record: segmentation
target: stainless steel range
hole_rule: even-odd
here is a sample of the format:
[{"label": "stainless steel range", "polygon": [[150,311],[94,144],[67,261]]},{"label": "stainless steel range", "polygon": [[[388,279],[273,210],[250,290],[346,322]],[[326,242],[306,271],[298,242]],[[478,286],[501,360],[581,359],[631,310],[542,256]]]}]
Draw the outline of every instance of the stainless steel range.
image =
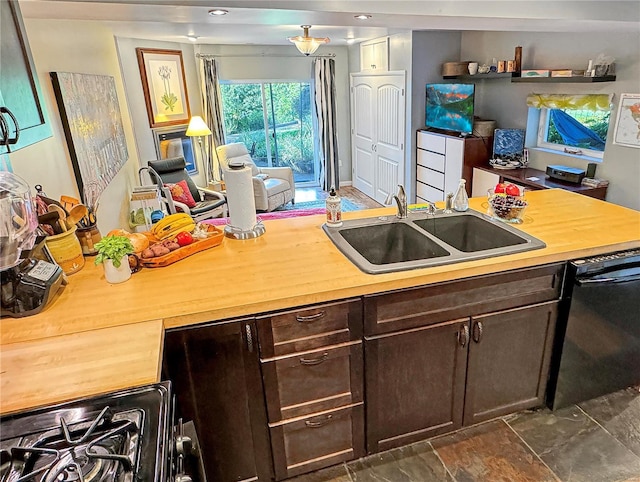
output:
[{"label": "stainless steel range", "polygon": [[[171,480],[192,480],[183,473],[186,457],[191,457],[193,452],[190,440],[178,432],[172,421],[172,404],[169,382],[131,389],[102,396],[90,398],[0,418],[0,481],[5,482],[65,482],[69,481],[92,482],[163,482]],[[182,455],[175,447],[182,449]]]}]

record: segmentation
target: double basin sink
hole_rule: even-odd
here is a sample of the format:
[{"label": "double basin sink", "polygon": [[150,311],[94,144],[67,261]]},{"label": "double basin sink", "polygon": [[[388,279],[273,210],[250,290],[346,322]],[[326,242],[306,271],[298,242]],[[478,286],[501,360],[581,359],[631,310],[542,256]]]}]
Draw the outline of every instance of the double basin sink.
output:
[{"label": "double basin sink", "polygon": [[428,214],[424,213],[410,213],[406,219],[400,219],[392,215],[343,221],[342,227],[330,227],[323,224],[323,230],[342,253],[364,272],[372,274],[401,271],[487,258],[537,249],[546,247],[545,243],[509,225],[493,219],[479,212],[471,210],[464,212]]}]

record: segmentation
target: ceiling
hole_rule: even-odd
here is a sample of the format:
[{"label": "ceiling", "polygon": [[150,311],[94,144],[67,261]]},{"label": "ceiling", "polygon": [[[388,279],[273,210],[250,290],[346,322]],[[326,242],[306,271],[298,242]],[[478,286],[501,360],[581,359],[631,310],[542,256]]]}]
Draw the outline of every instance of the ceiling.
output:
[{"label": "ceiling", "polygon": [[[107,22],[116,36],[185,43],[187,35],[195,35],[199,44],[235,44],[288,45],[287,37],[303,34],[300,25],[311,24],[310,36],[329,37],[332,45],[348,45],[348,39],[356,42],[409,30],[458,30],[550,32],[634,32],[640,31],[640,2],[636,0],[609,1],[525,0],[448,0],[371,0],[125,0],[19,0],[23,16],[27,18],[88,20]],[[207,13],[214,8],[228,9],[228,15],[214,17]],[[359,20],[353,17],[358,14],[372,15],[368,20]]]}]

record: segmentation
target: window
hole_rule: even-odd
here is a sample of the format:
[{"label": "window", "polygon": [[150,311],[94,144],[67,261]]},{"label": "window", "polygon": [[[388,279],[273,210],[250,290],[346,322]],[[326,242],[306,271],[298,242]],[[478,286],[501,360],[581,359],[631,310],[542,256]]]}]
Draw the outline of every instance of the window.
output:
[{"label": "window", "polygon": [[247,147],[256,165],[263,167],[292,167],[295,183],[317,183],[312,120],[311,86],[309,82],[265,82],[253,83],[229,81],[220,83],[226,143],[243,142]]},{"label": "window", "polygon": [[529,106],[539,109],[537,147],[554,150],[575,156],[602,159],[605,147],[609,125],[611,95],[568,95],[546,94],[531,94],[527,100]]}]

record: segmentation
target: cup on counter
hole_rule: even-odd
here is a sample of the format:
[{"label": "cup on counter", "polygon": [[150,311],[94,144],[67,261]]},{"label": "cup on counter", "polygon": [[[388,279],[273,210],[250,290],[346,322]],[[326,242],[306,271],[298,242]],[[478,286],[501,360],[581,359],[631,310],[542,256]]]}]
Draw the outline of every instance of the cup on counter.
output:
[{"label": "cup on counter", "polygon": [[478,63],[476,62],[470,62],[468,65],[468,70],[470,75],[474,75],[477,73],[478,69]]},{"label": "cup on counter", "polygon": [[92,225],[85,228],[77,228],[76,234],[81,245],[82,251],[85,256],[92,256],[97,255],[97,251],[94,246],[94,245],[100,241],[102,237],[96,225]]}]

